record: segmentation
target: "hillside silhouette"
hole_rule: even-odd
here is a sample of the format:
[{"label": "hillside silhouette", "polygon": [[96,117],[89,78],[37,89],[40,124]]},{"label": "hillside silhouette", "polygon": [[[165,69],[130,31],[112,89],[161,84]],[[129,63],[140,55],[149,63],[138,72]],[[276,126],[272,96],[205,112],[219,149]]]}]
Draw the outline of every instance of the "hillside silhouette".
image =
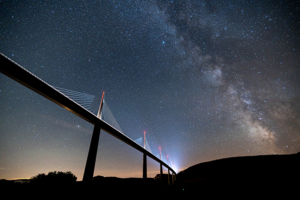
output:
[{"label": "hillside silhouette", "polygon": [[252,156],[242,157],[226,158],[198,164],[190,167],[180,172],[177,176],[176,187],[180,188],[185,194],[193,196],[193,195],[201,193],[201,195],[216,196],[231,196],[238,195],[241,193],[248,196],[257,196],[275,197],[278,195],[283,195],[288,196],[294,194],[298,195],[300,175],[300,153],[287,155],[274,155]]},{"label": "hillside silhouette", "polygon": [[190,167],[178,173],[175,184],[168,187],[167,180],[160,181],[160,179],[149,178],[145,180],[141,178],[124,178],[95,176],[91,182],[87,183],[80,181],[76,181],[77,177],[70,172],[49,172],[48,175],[44,174],[39,174],[33,177],[27,182],[0,180],[0,186],[4,195],[7,194],[14,198],[28,196],[35,198],[40,198],[49,197],[57,199],[98,198],[121,198],[130,197],[130,199],[139,199],[143,197],[159,199],[165,198],[176,199],[223,198],[227,197],[236,198],[273,198],[282,197],[286,198],[298,195],[300,175],[300,153],[288,155],[271,155],[242,157],[226,158],[198,164]]}]

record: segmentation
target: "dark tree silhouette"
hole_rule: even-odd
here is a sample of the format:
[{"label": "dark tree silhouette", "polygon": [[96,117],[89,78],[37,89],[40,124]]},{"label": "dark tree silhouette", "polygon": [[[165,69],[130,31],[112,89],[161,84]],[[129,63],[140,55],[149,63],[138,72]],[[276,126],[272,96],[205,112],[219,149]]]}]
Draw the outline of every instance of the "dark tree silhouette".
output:
[{"label": "dark tree silhouette", "polygon": [[64,184],[68,184],[76,182],[77,178],[76,176],[69,171],[70,172],[59,172],[55,171],[53,172],[49,172],[47,176],[43,173],[39,174],[35,176],[31,177],[30,182],[32,184],[60,184],[58,185]]}]

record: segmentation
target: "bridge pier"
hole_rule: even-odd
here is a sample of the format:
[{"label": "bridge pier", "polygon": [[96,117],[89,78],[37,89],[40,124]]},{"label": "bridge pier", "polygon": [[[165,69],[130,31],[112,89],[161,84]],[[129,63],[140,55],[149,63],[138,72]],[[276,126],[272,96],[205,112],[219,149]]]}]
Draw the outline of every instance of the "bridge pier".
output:
[{"label": "bridge pier", "polygon": [[168,185],[170,185],[170,170],[168,168]]},{"label": "bridge pier", "polygon": [[97,153],[99,140],[101,127],[100,124],[95,124],[91,141],[89,151],[87,160],[84,173],[83,180],[85,182],[87,182],[92,181],[94,173],[94,171],[96,160]]},{"label": "bridge pier", "polygon": [[160,181],[162,182],[163,171],[162,168],[162,163],[160,163]]},{"label": "bridge pier", "polygon": [[174,175],[172,171],[172,185],[174,185]]},{"label": "bridge pier", "polygon": [[143,179],[146,180],[147,178],[147,158],[145,153],[143,153]]}]

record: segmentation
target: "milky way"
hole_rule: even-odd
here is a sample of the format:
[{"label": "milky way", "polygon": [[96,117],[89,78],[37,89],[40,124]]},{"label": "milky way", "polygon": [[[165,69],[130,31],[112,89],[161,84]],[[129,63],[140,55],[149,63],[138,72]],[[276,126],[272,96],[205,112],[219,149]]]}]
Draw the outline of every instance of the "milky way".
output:
[{"label": "milky way", "polygon": [[[118,123],[126,135],[134,140],[142,137],[144,131],[154,155],[159,153],[158,147],[162,147],[163,160],[168,154],[177,172],[197,163],[226,157],[271,154],[288,154],[300,151],[300,93],[299,84],[300,40],[299,1],[203,1],[175,1],[92,1],[72,2],[53,1],[49,2],[37,1],[24,3],[20,1],[2,1],[0,8],[0,52],[19,64],[51,85],[97,96],[106,93],[105,100]],[[5,76],[0,74],[0,118],[0,178],[12,179],[17,178],[29,178],[39,173],[47,173],[51,171],[72,171],[81,181],[92,132],[92,125]],[[96,166],[95,175],[127,177],[142,177],[142,154],[104,132],[101,132]],[[159,165],[149,159],[148,168],[148,176],[152,177],[159,173]]]}]

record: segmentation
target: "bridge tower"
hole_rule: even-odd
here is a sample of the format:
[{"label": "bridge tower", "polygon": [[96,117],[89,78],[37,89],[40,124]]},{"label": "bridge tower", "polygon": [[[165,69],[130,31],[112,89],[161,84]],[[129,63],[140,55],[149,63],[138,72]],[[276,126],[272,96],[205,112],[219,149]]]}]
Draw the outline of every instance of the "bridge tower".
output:
[{"label": "bridge tower", "polygon": [[168,155],[167,158],[167,164],[169,165]]},{"label": "bridge tower", "polygon": [[98,118],[102,119],[102,111],[104,99],[105,92],[103,92],[100,104],[97,115]]},{"label": "bridge tower", "polygon": [[[101,127],[100,124],[95,123],[92,137],[89,150],[88,156],[85,168],[83,179],[84,182],[87,182],[92,181],[94,173],[94,171],[96,160],[98,146],[100,134]],[[97,117],[101,119],[102,115],[102,111],[103,105],[104,96],[105,92],[103,92],[102,97],[99,108],[98,112]]]},{"label": "bridge tower", "polygon": [[161,147],[159,147],[160,155],[160,161],[161,159]]},{"label": "bridge tower", "polygon": [[146,150],[146,143],[145,134],[146,132],[144,130],[144,147]]}]

